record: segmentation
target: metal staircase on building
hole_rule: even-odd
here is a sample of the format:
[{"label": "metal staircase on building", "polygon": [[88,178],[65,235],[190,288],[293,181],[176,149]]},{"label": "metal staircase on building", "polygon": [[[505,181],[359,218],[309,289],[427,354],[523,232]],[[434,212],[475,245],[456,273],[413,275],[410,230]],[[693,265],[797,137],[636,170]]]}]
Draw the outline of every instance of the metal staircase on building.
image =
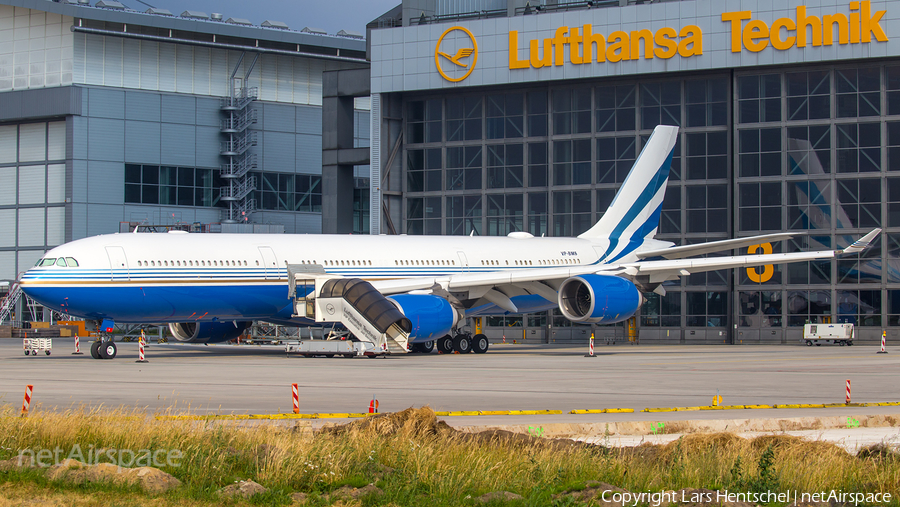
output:
[{"label": "metal staircase on building", "polygon": [[[21,298],[25,297],[25,306],[30,313],[32,321],[37,320],[36,305],[22,290],[18,283],[14,283],[10,289],[5,299],[0,306],[0,325],[7,321]],[[22,321],[23,314],[16,317]]]},{"label": "metal staircase on building", "polygon": [[249,221],[249,217],[256,209],[256,200],[252,198],[253,191],[256,190],[256,178],[248,174],[257,168],[257,156],[250,151],[258,142],[257,133],[250,130],[250,126],[257,122],[257,111],[251,107],[258,96],[257,88],[242,87],[231,96],[222,99],[221,110],[227,116],[222,120],[220,132],[228,138],[221,145],[220,154],[228,159],[221,167],[220,175],[227,185],[220,188],[220,199],[229,205],[224,222],[242,222]]}]

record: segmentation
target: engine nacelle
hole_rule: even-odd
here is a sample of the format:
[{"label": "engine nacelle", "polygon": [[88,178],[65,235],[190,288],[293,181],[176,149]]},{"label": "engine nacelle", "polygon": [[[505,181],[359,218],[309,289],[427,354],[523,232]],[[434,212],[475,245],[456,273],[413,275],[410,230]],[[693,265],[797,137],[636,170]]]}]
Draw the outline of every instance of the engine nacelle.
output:
[{"label": "engine nacelle", "polygon": [[641,303],[641,296],[635,285],[626,279],[615,276],[589,274],[569,278],[562,283],[558,292],[558,301],[561,312],[570,321],[608,324],[620,322],[628,319],[636,312]]},{"label": "engine nacelle", "polygon": [[452,307],[448,301],[440,297],[432,295],[406,294],[393,296],[387,298],[394,302],[412,325],[412,330],[409,337],[409,343],[420,343],[438,339],[448,334],[452,328],[459,320],[459,313]]},{"label": "engine nacelle", "polygon": [[189,343],[216,343],[225,342],[238,337],[253,323],[249,321],[245,321],[233,322],[230,321],[226,322],[200,322],[170,323],[169,328],[175,339],[180,342]]}]

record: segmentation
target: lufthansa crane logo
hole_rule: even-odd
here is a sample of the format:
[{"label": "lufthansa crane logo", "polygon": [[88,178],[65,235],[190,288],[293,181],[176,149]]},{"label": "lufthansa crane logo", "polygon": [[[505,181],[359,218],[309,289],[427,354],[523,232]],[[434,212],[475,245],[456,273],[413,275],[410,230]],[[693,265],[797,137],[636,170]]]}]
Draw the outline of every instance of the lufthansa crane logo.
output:
[{"label": "lufthansa crane logo", "polygon": [[438,71],[443,78],[451,82],[459,82],[467,78],[472,72],[477,62],[478,52],[477,42],[474,36],[467,28],[456,26],[447,29],[439,38],[435,48],[435,63]]}]

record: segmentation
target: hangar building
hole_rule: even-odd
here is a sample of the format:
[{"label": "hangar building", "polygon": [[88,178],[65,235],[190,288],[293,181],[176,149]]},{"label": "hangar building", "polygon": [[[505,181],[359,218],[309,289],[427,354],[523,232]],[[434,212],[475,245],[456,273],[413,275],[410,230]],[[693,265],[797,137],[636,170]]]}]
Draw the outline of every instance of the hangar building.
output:
[{"label": "hangar building", "polygon": [[[372,139],[371,231],[384,233],[389,224],[405,234],[502,235],[521,230],[537,236],[572,236],[583,232],[603,214],[653,128],[661,123],[681,126],[657,238],[683,244],[782,232],[797,234],[792,240],[756,246],[749,253],[841,248],[875,227],[885,229],[875,244],[861,255],[833,261],[695,274],[665,285],[666,295],[648,294],[639,319],[641,343],[797,343],[805,323],[854,322],[861,339],[898,338],[900,321],[900,4],[887,1],[788,0],[660,1],[625,0],[408,0],[370,24]],[[530,338],[548,324],[561,335],[586,333],[558,316],[499,317],[489,320],[488,334]]]}]

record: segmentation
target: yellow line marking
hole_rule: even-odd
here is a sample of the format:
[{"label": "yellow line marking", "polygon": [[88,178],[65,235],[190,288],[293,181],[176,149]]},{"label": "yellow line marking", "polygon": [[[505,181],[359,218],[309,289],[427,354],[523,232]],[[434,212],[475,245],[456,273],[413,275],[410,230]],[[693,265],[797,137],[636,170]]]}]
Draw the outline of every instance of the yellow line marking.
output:
[{"label": "yellow line marking", "polygon": [[[639,366],[658,365],[675,365],[698,364],[740,363],[766,362],[787,361],[797,361],[802,360],[809,361],[825,359],[831,359],[831,358],[812,357],[802,358],[795,358],[763,358],[755,359],[733,360],[709,361],[687,361],[671,362],[649,363],[640,363]],[[871,358],[871,356],[836,356],[832,359],[840,359],[841,360],[853,358]]]}]

